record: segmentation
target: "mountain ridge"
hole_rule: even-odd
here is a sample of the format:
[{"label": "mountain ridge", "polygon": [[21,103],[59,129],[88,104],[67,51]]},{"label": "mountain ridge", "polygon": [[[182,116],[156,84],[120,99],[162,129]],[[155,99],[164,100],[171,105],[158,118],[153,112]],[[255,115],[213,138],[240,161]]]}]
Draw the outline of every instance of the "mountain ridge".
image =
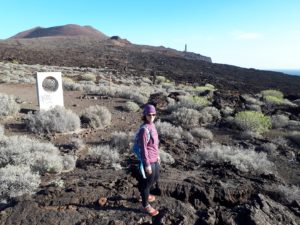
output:
[{"label": "mountain ridge", "polygon": [[282,91],[287,95],[296,95],[300,97],[300,76],[286,76],[285,74],[278,72],[244,68],[232,65],[213,63],[210,57],[191,52],[179,51],[161,46],[157,47],[153,46],[134,44],[117,36],[113,36],[110,38],[100,39],[96,37],[75,35],[73,36],[54,36],[34,38],[12,38],[5,40],[0,40],[0,60],[5,61],[13,61],[25,64],[35,64],[65,66],[90,67],[98,68],[103,67],[109,68],[117,73],[126,75],[147,76],[154,76],[161,75],[178,82],[185,82],[202,85],[206,83],[210,83],[214,85],[219,89],[234,91],[256,93],[265,89],[277,89]]},{"label": "mountain ridge", "polygon": [[17,33],[17,34],[7,39],[14,39],[35,38],[46,37],[61,36],[82,36],[93,37],[105,40],[109,38],[108,36],[92,27],[93,26],[82,26],[74,24],[66,24],[68,25],[49,27],[50,28],[37,27]]}]

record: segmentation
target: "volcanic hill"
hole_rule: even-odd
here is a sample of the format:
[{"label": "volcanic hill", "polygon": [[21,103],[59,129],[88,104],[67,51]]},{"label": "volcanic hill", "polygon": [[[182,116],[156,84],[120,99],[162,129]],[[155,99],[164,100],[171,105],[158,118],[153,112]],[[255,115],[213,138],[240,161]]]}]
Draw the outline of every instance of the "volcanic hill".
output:
[{"label": "volcanic hill", "polygon": [[243,92],[257,92],[269,88],[281,90],[287,95],[294,95],[300,91],[300,77],[294,76],[287,76],[283,73],[270,71],[265,71],[254,69],[248,69],[230,65],[213,63],[210,57],[205,56],[191,52],[179,51],[161,46],[156,47],[152,46],[131,44],[128,40],[115,36],[109,37],[101,32],[89,26],[66,25],[47,28],[35,28],[20,33],[6,40],[0,41],[0,60],[5,61],[10,61],[27,64],[35,64],[65,66],[90,67],[97,68],[104,67],[108,67],[114,70],[114,73],[119,73],[140,76],[151,76],[162,75],[177,82],[183,82],[203,84],[210,83],[221,89]]},{"label": "volcanic hill", "polygon": [[90,26],[81,26],[73,24],[69,24],[67,25],[62,26],[58,26],[47,28],[37,27],[32,29],[21,32],[9,38],[10,39],[32,38],[49,37],[59,36],[63,37],[72,36],[80,36],[98,38],[96,39],[104,40],[109,38],[108,36]]}]

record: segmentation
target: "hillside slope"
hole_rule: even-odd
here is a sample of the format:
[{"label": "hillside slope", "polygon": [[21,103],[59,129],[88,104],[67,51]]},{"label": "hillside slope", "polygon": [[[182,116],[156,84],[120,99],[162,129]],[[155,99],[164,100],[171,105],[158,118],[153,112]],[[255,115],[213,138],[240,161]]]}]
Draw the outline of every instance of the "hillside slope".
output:
[{"label": "hillside slope", "polygon": [[[201,84],[210,83],[221,89],[235,91],[252,93],[271,88],[281,90],[287,95],[299,96],[300,84],[300,77],[294,76],[287,76],[283,73],[277,72],[243,68],[230,65],[212,63],[211,58],[190,52],[179,51],[161,46],[157,47],[144,45],[135,45],[126,40],[116,36],[107,39],[103,38],[86,36],[69,36],[33,38],[16,38],[29,36],[23,33],[11,39],[0,41],[0,60],[5,61],[9,61],[27,64],[35,64],[82,67],[91,67],[96,68],[107,67],[113,70],[117,74],[127,75],[146,76],[162,75],[179,82],[197,83]],[[29,33],[35,33],[34,30]]]},{"label": "hillside slope", "polygon": [[8,39],[34,38],[44,37],[63,36],[80,36],[93,37],[105,40],[109,38],[108,36],[90,26],[81,26],[73,24],[67,24],[69,25],[51,27],[47,28],[37,27],[21,32],[15,35]]}]

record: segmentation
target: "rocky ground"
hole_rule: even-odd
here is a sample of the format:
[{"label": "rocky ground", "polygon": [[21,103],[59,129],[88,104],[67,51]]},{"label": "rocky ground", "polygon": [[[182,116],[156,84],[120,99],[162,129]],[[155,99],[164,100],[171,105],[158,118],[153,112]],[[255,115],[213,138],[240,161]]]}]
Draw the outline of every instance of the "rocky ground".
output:
[{"label": "rocky ground", "polygon": [[[123,109],[126,103],[132,96],[114,96],[93,91],[89,84],[96,87],[119,88],[127,87],[134,92],[141,93],[148,88],[147,101],[155,103],[158,109],[158,120],[165,122],[176,122],[169,118],[172,112],[168,106],[171,97],[175,102],[183,92],[188,93],[189,86],[178,86],[168,83],[159,83],[147,78],[123,77],[119,74],[112,75],[109,69],[32,66],[1,63],[1,75],[0,92],[16,96],[21,109],[17,115],[1,117],[0,124],[4,126],[5,136],[23,135],[43,141],[50,142],[59,148],[62,153],[72,153],[78,157],[74,170],[59,174],[47,173],[42,176],[42,181],[36,193],[21,195],[0,204],[0,224],[6,225],[27,224],[35,225],[64,224],[88,225],[103,224],[178,224],[241,225],[277,224],[292,225],[300,224],[300,194],[299,190],[300,178],[299,168],[300,158],[300,149],[298,136],[300,129],[300,111],[299,100],[289,99],[290,104],[278,105],[269,105],[262,102],[257,103],[263,113],[270,116],[283,115],[288,116],[288,125],[274,128],[261,135],[245,135],[230,119],[235,113],[254,107],[254,99],[259,100],[259,95],[242,95],[239,91],[219,90],[200,92],[209,99],[209,106],[218,109],[220,117],[211,116],[207,123],[197,123],[197,127],[201,127],[211,132],[212,136],[198,137],[193,133],[191,138],[192,128],[182,126],[184,131],[179,138],[164,133],[160,135],[160,145],[162,150],[170,155],[175,160],[163,160],[160,180],[152,191],[157,197],[157,201],[153,204],[160,212],[158,216],[151,218],[140,211],[139,193],[137,189],[136,168],[136,160],[129,147],[120,150],[120,168],[115,168],[89,157],[87,153],[90,148],[110,142],[115,131],[127,133],[136,131],[140,123],[141,110],[128,112]],[[112,116],[111,124],[103,129],[95,129],[83,126],[78,132],[37,134],[28,131],[24,125],[24,116],[30,112],[38,110],[35,85],[32,77],[35,71],[50,71],[60,70],[63,74],[65,84],[64,97],[65,107],[78,114],[84,109],[93,105],[107,106]],[[70,145],[70,138],[78,138],[84,142],[80,149]],[[92,79],[87,83],[82,82],[86,73],[95,74],[96,80]],[[225,107],[230,107],[233,111],[226,113]],[[178,122],[172,125],[179,127]],[[203,106],[198,109],[202,113]],[[143,104],[139,103],[141,109]]]}]

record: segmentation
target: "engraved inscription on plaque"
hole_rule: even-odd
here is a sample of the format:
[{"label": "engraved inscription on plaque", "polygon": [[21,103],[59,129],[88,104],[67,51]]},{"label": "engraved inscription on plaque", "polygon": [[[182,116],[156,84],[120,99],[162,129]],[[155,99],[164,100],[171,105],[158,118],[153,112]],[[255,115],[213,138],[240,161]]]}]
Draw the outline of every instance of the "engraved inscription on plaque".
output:
[{"label": "engraved inscription on plaque", "polygon": [[52,108],[56,106],[64,106],[63,95],[62,83],[61,72],[38,72],[37,75],[37,93],[39,106],[41,110],[47,110]]}]

